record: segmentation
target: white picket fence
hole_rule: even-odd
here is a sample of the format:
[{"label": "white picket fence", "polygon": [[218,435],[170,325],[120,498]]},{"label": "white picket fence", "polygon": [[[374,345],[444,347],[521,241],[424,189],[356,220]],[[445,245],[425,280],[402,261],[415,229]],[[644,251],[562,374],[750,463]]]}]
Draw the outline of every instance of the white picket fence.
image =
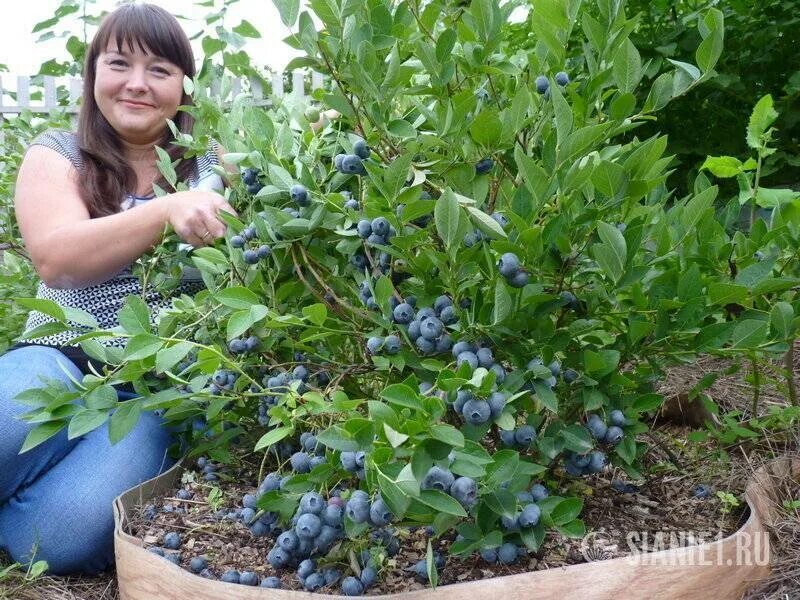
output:
[{"label": "white picket fence", "polygon": [[[48,113],[55,109],[61,109],[73,114],[77,114],[82,93],[82,78],[43,76],[41,85],[35,85],[30,76],[16,76],[0,75],[0,117],[6,114],[18,114],[26,110],[36,113]],[[270,79],[270,86],[266,94],[261,79],[247,79],[228,77],[224,80],[214,80],[206,92],[209,97],[218,98],[222,103],[229,102],[243,91],[250,92],[256,105],[269,105],[273,98],[280,98],[290,94],[300,98],[305,97],[306,83],[310,81],[310,90],[314,90],[325,87],[326,79],[321,73],[296,70],[291,73],[291,86],[289,90],[285,89],[283,73],[274,73]],[[4,88],[4,78],[7,83],[16,80],[16,87],[11,91],[17,95],[14,100]],[[58,94],[59,87],[68,91],[68,104],[59,104]],[[41,92],[41,100],[31,101],[31,95],[37,91]],[[225,93],[222,98],[223,89]]]}]

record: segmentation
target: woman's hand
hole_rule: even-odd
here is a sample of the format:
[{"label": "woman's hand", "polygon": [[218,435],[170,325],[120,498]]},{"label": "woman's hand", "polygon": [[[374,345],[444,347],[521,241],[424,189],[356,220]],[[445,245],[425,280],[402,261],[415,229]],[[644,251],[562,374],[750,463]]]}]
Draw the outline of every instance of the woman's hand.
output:
[{"label": "woman's hand", "polygon": [[220,194],[208,191],[191,190],[174,193],[156,199],[163,203],[166,221],[170,223],[177,234],[187,243],[195,247],[200,247],[213,244],[214,240],[219,238],[224,237],[227,225],[217,216],[220,210],[237,216],[236,212],[226,200]]}]

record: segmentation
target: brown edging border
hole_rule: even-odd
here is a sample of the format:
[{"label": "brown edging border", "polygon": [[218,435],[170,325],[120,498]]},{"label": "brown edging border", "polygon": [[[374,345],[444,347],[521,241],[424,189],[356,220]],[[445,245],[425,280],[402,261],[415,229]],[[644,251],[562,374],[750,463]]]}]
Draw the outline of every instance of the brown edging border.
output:
[{"label": "brown edging border", "polygon": [[[386,600],[475,600],[484,598],[494,600],[527,600],[531,599],[578,600],[668,600],[698,598],[739,599],[745,590],[769,574],[769,537],[765,527],[773,518],[776,478],[800,475],[800,459],[780,458],[758,469],[746,487],[745,497],[750,509],[750,516],[741,529],[724,539],[700,545],[540,571],[453,584],[437,588],[369,597]],[[346,600],[346,596],[250,587],[201,578],[145,550],[141,540],[124,532],[127,510],[146,499],[172,489],[180,479],[184,464],[180,461],[168,471],[118,496],[114,501],[116,566],[121,600],[277,600]]]}]

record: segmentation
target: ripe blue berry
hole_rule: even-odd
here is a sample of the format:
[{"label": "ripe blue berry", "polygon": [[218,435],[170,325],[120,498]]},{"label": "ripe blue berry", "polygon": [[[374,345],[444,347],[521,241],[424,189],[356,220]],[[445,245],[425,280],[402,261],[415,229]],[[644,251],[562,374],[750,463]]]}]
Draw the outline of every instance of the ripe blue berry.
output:
[{"label": "ripe blue berry", "polygon": [[440,315],[441,322],[447,325],[453,324],[458,321],[458,315],[456,309],[452,306],[448,306],[443,308]]},{"label": "ripe blue berry", "polygon": [[546,487],[541,484],[536,483],[530,488],[530,493],[534,501],[537,502],[549,496],[549,493]]},{"label": "ripe blue berry", "polygon": [[305,513],[300,516],[295,527],[295,532],[300,539],[310,539],[314,538],[319,534],[322,527],[322,523],[319,517],[312,513]]},{"label": "ripe blue berry", "polygon": [[340,170],[342,173],[354,175],[365,175],[366,171],[363,165],[362,160],[360,157],[354,154],[350,155],[348,154],[341,159]]},{"label": "ripe blue berry", "polygon": [[373,525],[377,527],[382,527],[389,524],[393,520],[394,516],[385,503],[382,498],[378,497],[372,504],[370,508],[370,520]]},{"label": "ripe blue berry", "polygon": [[472,371],[477,368],[479,364],[478,358],[474,352],[466,351],[461,353],[457,356],[456,361],[458,367],[465,363],[469,364]]},{"label": "ripe blue berry", "polygon": [[587,421],[586,426],[594,438],[599,441],[604,440],[607,433],[608,428],[599,416],[595,414],[592,414]]},{"label": "ripe blue berry", "polygon": [[548,78],[544,75],[539,75],[535,81],[535,85],[536,89],[539,94],[544,94],[548,91],[549,87],[549,82]]},{"label": "ripe blue berry", "polygon": [[296,452],[290,457],[290,461],[292,468],[295,473],[308,473],[310,470],[310,458],[308,454],[304,452]]},{"label": "ripe blue berry", "polygon": [[242,181],[245,185],[252,185],[257,182],[258,174],[258,170],[250,168],[248,168],[243,171],[241,175]]},{"label": "ripe blue berry", "polygon": [[281,580],[277,577],[272,576],[264,578],[261,582],[260,587],[264,588],[277,589],[281,589]]},{"label": "ripe blue berry", "polygon": [[202,570],[207,568],[208,562],[205,556],[198,556],[192,558],[190,562],[190,569],[193,573],[197,574],[201,572]]},{"label": "ripe blue berry", "polygon": [[529,283],[529,273],[523,270],[519,270],[512,276],[507,280],[508,284],[512,287],[517,288],[522,288]]},{"label": "ripe blue berry", "polygon": [[257,574],[249,571],[241,572],[239,579],[239,584],[243,585],[254,586],[258,586],[259,582],[259,578]]},{"label": "ripe blue berry", "polygon": [[354,577],[350,576],[343,580],[341,588],[344,595],[349,596],[358,596],[363,595],[364,587],[360,580]]},{"label": "ripe blue berry", "polygon": [[455,479],[450,488],[450,493],[458,502],[467,507],[471,507],[477,503],[478,495],[478,490],[476,482],[472,479],[465,476]]},{"label": "ripe blue berry", "polygon": [[499,259],[497,264],[500,274],[507,278],[511,277],[520,270],[520,262],[518,257],[513,253],[504,253]]},{"label": "ripe blue berry", "polygon": [[359,497],[355,498],[351,498],[347,503],[345,511],[349,519],[357,524],[364,523],[369,519],[370,513],[370,506],[368,501]]},{"label": "ripe blue berry", "polygon": [[296,184],[290,187],[290,198],[300,206],[308,206],[309,204],[308,192],[304,185]]},{"label": "ripe blue berry", "polygon": [[256,251],[257,257],[260,259],[265,259],[270,256],[272,252],[271,248],[268,245],[264,244],[258,247]]},{"label": "ripe blue berry", "polygon": [[497,548],[482,548],[479,552],[482,559],[491,564],[497,563]]},{"label": "ripe blue berry", "polygon": [[359,139],[354,143],[353,148],[353,153],[359,157],[363,159],[369,158],[370,154],[370,150],[368,145],[363,139]]},{"label": "ripe blue berry", "polygon": [[612,427],[608,427],[604,440],[607,443],[611,445],[616,445],[620,443],[624,437],[624,433],[622,429],[615,425],[610,426]]},{"label": "ripe blue berry", "polygon": [[562,378],[566,384],[570,384],[577,380],[579,376],[575,370],[571,369],[567,369],[563,371]]},{"label": "ripe blue berry", "polygon": [[368,338],[366,346],[369,353],[373,355],[377,354],[383,346],[384,342],[384,338],[375,336]]},{"label": "ripe blue berry", "polygon": [[497,549],[497,559],[499,563],[508,565],[516,562],[518,555],[518,549],[514,544],[506,542]]},{"label": "ripe blue berry", "polygon": [[424,320],[420,325],[420,335],[429,340],[435,340],[442,334],[444,326],[441,320],[435,317],[431,317]]},{"label": "ripe blue berry", "polygon": [[464,404],[462,413],[466,421],[472,425],[476,425],[484,423],[488,421],[491,415],[491,409],[487,401],[481,400],[470,400]]},{"label": "ripe blue berry", "polygon": [[251,265],[257,264],[259,260],[258,254],[256,250],[248,249],[244,251],[243,256],[244,262]]},{"label": "ripe blue berry", "polygon": [[298,548],[300,541],[296,533],[292,530],[287,530],[278,536],[277,541],[278,546],[291,555]]},{"label": "ripe blue berry", "polygon": [[528,425],[524,425],[515,430],[515,440],[519,445],[524,446],[529,446],[536,437],[536,431],[532,426]]},{"label": "ripe blue berry", "polygon": [[326,506],[326,503],[320,494],[313,492],[306,492],[301,499],[299,506],[301,513],[312,513],[318,515],[323,511]]},{"label": "ripe blue berry", "polygon": [[624,414],[621,410],[616,409],[610,412],[609,419],[612,424],[618,427],[622,427],[626,425],[627,420]]},{"label": "ripe blue berry", "polygon": [[391,334],[385,337],[384,344],[384,349],[387,354],[393,355],[398,353],[400,349],[401,345],[400,339],[397,335]]},{"label": "ripe blue berry", "polygon": [[475,169],[477,174],[484,174],[488,172],[492,169],[494,165],[494,161],[490,158],[486,158],[482,159],[475,164]]},{"label": "ripe blue berry", "polygon": [[267,555],[267,560],[272,567],[277,568],[281,568],[286,566],[292,561],[291,554],[279,546],[276,545],[271,549]]},{"label": "ripe blue berry", "polygon": [[607,458],[606,454],[600,451],[593,451],[590,455],[590,460],[588,468],[590,472],[594,473],[598,473],[604,469],[607,464]]},{"label": "ripe blue berry", "polygon": [[415,345],[419,351],[425,354],[430,354],[434,352],[436,348],[436,343],[433,341],[425,338],[420,335],[415,341]]},{"label": "ripe blue berry", "polygon": [[537,504],[527,504],[522,510],[518,518],[518,525],[522,528],[534,527],[539,521],[541,514],[541,510]]},{"label": "ripe blue berry", "polygon": [[414,308],[410,304],[403,302],[396,306],[393,311],[393,316],[396,323],[403,324],[410,324],[414,318]]},{"label": "ripe blue berry", "polygon": [[455,479],[453,475],[450,471],[441,468],[437,466],[433,466],[428,471],[423,479],[420,487],[425,490],[429,490],[432,489],[447,493]]},{"label": "ripe blue berry", "polygon": [[562,87],[568,85],[569,81],[569,77],[567,73],[562,70],[555,75],[555,79],[556,83]]},{"label": "ripe blue berry", "polygon": [[371,223],[372,232],[377,235],[382,237],[388,234],[390,229],[390,225],[388,221],[383,217],[378,217],[373,219]]},{"label": "ripe blue berry", "polygon": [[230,242],[231,246],[235,248],[242,248],[245,246],[246,242],[245,238],[240,235],[235,235],[231,237]]},{"label": "ripe blue berry", "polygon": [[238,584],[240,581],[240,573],[236,570],[231,569],[225,572],[221,577],[221,581],[225,582]]},{"label": "ripe blue berry", "polygon": [[694,497],[704,499],[710,497],[713,491],[711,487],[705,484],[697,484],[692,490],[692,494]]},{"label": "ripe blue berry", "polygon": [[180,533],[174,532],[168,532],[164,537],[163,547],[167,549],[173,550],[177,550],[181,545],[182,541]]},{"label": "ripe blue berry", "polygon": [[371,221],[367,219],[362,219],[357,222],[356,228],[358,233],[361,238],[366,239],[370,237],[373,234]]},{"label": "ripe blue berry", "polygon": [[305,589],[310,592],[313,592],[319,589],[325,585],[325,581],[324,577],[321,573],[317,572],[313,572],[306,577],[303,583]]},{"label": "ripe blue berry", "polygon": [[452,349],[453,358],[457,358],[461,353],[466,351],[473,352],[474,346],[468,342],[464,341],[460,341],[455,343]]},{"label": "ripe blue berry", "polygon": [[377,581],[377,574],[376,570],[372,567],[367,567],[363,568],[361,574],[360,579],[365,588],[368,588],[374,585]]},{"label": "ripe blue berry", "polygon": [[476,354],[480,366],[488,369],[493,365],[494,361],[493,355],[491,349],[486,347],[481,347],[483,348],[479,348]]}]

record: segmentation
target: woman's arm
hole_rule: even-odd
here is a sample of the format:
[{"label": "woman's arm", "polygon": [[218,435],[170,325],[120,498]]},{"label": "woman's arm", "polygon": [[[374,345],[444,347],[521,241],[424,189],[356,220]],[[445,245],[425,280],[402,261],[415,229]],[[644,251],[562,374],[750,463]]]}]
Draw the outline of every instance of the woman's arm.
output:
[{"label": "woman's arm", "polygon": [[[67,158],[44,146],[35,145],[28,150],[19,171],[15,196],[15,211],[26,248],[39,275],[46,284],[55,288],[79,288],[98,284],[108,280],[153,247],[160,240],[165,224],[171,223],[179,236],[194,246],[202,246],[225,234],[225,225],[216,216],[218,209],[236,213],[219,194],[199,191],[179,192],[156,198],[144,204],[113,215],[92,219],[79,194],[76,170]],[[210,234],[201,239],[207,230]]]}]

